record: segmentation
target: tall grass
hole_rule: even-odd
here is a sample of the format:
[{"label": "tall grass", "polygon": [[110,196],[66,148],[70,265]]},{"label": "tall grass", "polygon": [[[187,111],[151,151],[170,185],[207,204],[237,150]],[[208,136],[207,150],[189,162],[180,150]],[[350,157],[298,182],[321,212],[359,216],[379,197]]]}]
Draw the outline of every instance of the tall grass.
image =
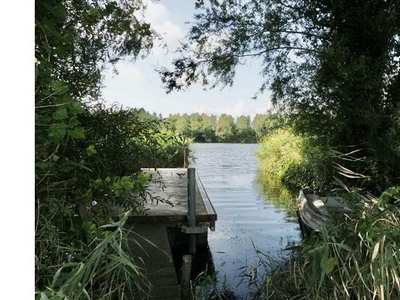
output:
[{"label": "tall grass", "polygon": [[377,202],[370,207],[363,209],[354,207],[355,211],[352,215],[346,215],[344,220],[335,226],[322,230],[319,238],[314,240],[303,246],[302,255],[296,267],[296,276],[299,283],[299,287],[303,287],[313,299],[398,299],[400,295],[400,212],[399,205]]},{"label": "tall grass", "polygon": [[[36,287],[43,286],[42,290],[36,289],[36,299],[44,300],[49,299],[97,299],[101,300],[112,299],[132,299],[134,295],[140,295],[140,299],[147,299],[151,289],[151,285],[138,266],[139,257],[132,253],[129,246],[129,232],[123,227],[130,212],[126,212],[119,221],[110,223],[97,228],[95,236],[86,244],[65,244],[65,239],[60,239],[61,234],[57,227],[50,224],[37,229],[37,238],[36,245],[41,248],[36,250]],[[39,218],[46,217],[39,212]],[[53,266],[48,264],[53,261]],[[54,260],[59,262],[54,264]]]}]

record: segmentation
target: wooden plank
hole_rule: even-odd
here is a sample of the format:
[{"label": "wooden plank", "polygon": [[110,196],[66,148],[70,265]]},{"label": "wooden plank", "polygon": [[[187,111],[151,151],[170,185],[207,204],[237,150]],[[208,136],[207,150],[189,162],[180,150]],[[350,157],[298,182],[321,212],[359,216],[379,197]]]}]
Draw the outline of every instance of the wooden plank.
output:
[{"label": "wooden plank", "polygon": [[[162,222],[167,223],[171,226],[180,226],[180,224],[187,223],[188,205],[188,190],[187,169],[183,168],[164,168],[160,169],[142,168],[142,170],[150,175],[153,181],[147,187],[148,194],[147,197],[147,203],[143,206],[147,210],[145,215],[135,215],[131,218],[137,222]],[[216,212],[198,176],[196,177],[196,219],[197,223],[209,223],[211,230],[215,230],[215,222],[217,218]]]},{"label": "wooden plank", "polygon": [[211,216],[209,217],[210,225],[210,229],[215,232],[215,222],[217,219],[217,214],[215,209],[211,202],[209,197],[199,176],[197,174],[197,181],[196,179],[198,193],[201,195],[202,201],[204,205],[205,210],[205,214]]},{"label": "wooden plank", "polygon": [[177,274],[175,269],[165,224],[135,224],[130,228],[131,232],[131,237],[137,242],[132,242],[130,246],[136,255],[142,258],[144,264],[141,266],[144,268],[144,272],[150,281],[153,287],[153,292],[150,299],[154,300],[171,299],[180,300],[180,289],[178,283]]},{"label": "wooden plank", "polygon": [[182,259],[182,263],[181,274],[182,272],[181,279],[181,291],[182,299],[190,299],[190,283],[192,267],[192,256],[190,255],[184,255]]}]

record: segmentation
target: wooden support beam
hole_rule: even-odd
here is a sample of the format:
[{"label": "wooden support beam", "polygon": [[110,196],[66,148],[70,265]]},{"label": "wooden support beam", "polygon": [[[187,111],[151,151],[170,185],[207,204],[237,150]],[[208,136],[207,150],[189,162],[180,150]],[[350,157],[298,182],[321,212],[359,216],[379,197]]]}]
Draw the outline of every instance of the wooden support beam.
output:
[{"label": "wooden support beam", "polygon": [[181,287],[181,299],[183,300],[187,300],[191,299],[191,294],[190,281],[191,277],[192,261],[192,256],[190,255],[184,255],[182,260],[181,277],[180,285]]}]

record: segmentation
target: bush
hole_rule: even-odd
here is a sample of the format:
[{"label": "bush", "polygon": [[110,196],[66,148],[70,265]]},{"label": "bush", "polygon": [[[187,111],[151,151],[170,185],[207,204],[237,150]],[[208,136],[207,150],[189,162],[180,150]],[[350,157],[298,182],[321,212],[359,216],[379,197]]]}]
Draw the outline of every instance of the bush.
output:
[{"label": "bush", "polygon": [[301,137],[297,136],[289,129],[279,129],[262,140],[256,155],[260,162],[260,170],[266,175],[274,178],[281,182],[290,167],[301,164],[304,160],[302,153],[302,148],[303,140]]},{"label": "bush", "polygon": [[[109,204],[121,206],[128,210],[141,210],[143,200],[140,196],[144,191],[147,180],[145,173],[140,172],[140,167],[147,166],[156,167],[162,164],[168,165],[176,160],[177,154],[182,159],[181,151],[186,147],[186,142],[174,136],[160,139],[158,120],[141,120],[135,110],[126,110],[100,105],[87,107],[69,98],[57,97],[56,91],[50,99],[56,103],[36,107],[36,143],[35,166],[36,185],[35,196],[36,223],[35,234],[35,282],[37,298],[72,299],[122,299],[135,290],[149,291],[149,284],[137,267],[134,253],[130,253],[127,241],[127,233],[123,228],[123,221],[114,221],[109,215]],[[168,140],[168,151],[164,150]]]}]

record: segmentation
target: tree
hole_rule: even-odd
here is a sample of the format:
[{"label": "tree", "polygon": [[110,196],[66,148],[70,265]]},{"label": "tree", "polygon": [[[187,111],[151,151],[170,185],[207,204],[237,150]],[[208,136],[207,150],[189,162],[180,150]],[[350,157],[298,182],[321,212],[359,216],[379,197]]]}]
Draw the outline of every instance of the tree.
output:
[{"label": "tree", "polygon": [[175,131],[178,135],[182,135],[189,136],[190,132],[190,122],[189,117],[187,114],[183,114],[181,117],[178,113],[178,116],[175,123]]},{"label": "tree", "polygon": [[265,114],[256,114],[252,122],[252,126],[255,132],[257,140],[259,141],[265,136],[271,134],[274,130],[285,128],[285,122],[286,124],[285,116],[284,114],[280,114],[269,112]]},{"label": "tree", "polygon": [[201,114],[203,126],[202,131],[204,136],[205,142],[214,142],[216,141],[215,132],[215,128],[217,120],[217,117],[214,115],[209,116],[204,113]]},{"label": "tree", "polygon": [[237,127],[236,134],[236,142],[245,143],[250,143],[255,142],[255,131],[251,128],[250,123],[251,123],[250,118],[249,116],[245,116],[241,115],[236,120],[236,129]]},{"label": "tree", "polygon": [[267,134],[267,130],[265,124],[267,117],[267,115],[265,114],[256,114],[252,122],[252,125],[253,129],[255,132],[257,140],[258,141],[264,136]]},{"label": "tree", "polygon": [[400,44],[400,0],[354,1],[333,0],[314,1],[306,0],[228,1],[212,1],[208,7],[198,2],[199,12],[195,16],[196,21],[192,26],[186,42],[181,49],[182,56],[174,61],[175,70],[160,69],[167,91],[184,89],[194,82],[200,82],[213,88],[216,84],[231,85],[234,79],[236,66],[245,62],[247,58],[258,58],[263,62],[261,71],[266,79],[259,92],[269,88],[272,92],[272,100],[275,106],[289,113],[297,130],[317,137],[318,147],[334,146],[339,148],[354,145],[366,150],[359,153],[369,159],[363,171],[375,175],[376,180],[382,180],[381,185],[386,185],[399,180],[396,173],[399,168],[398,131],[399,96]]},{"label": "tree", "polygon": [[189,116],[191,133],[190,135],[193,137],[195,141],[204,142],[205,140],[202,130],[202,118],[200,114],[198,113],[194,113]]},{"label": "tree", "polygon": [[232,138],[233,139],[236,132],[236,126],[234,118],[230,115],[224,114],[222,114],[219,118],[216,125],[216,136],[219,142],[232,142]]},{"label": "tree", "polygon": [[[68,93],[73,97],[85,98],[90,96],[95,97],[99,95],[101,84],[101,71],[125,57],[130,55],[134,58],[146,55],[152,47],[156,34],[148,23],[142,22],[135,17],[135,13],[143,9],[143,4],[138,0],[133,0],[121,2],[115,1],[92,1],[80,0],[71,2],[63,1],[48,0],[35,2],[35,50],[37,83],[41,83],[38,87],[37,96],[44,90],[44,83],[48,83],[50,79],[68,84]],[[42,102],[52,98],[36,97]]]}]

